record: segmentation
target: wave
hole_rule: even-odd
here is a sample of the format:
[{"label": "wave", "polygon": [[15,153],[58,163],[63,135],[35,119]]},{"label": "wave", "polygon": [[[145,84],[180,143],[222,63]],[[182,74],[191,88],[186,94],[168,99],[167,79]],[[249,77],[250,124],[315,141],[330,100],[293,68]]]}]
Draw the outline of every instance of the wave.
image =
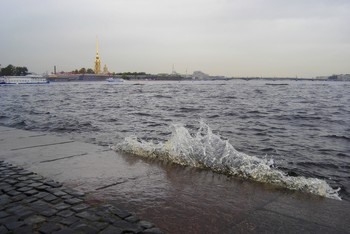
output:
[{"label": "wave", "polygon": [[157,94],[157,95],[152,96],[155,98],[164,98],[171,99],[174,97],[166,95]]},{"label": "wave", "polygon": [[307,178],[300,176],[289,176],[285,173],[275,168],[273,160],[263,159],[245,154],[238,151],[230,144],[228,140],[224,140],[218,135],[213,133],[209,126],[201,120],[199,129],[196,134],[191,134],[188,129],[181,124],[175,124],[171,125],[172,133],[170,139],[165,142],[154,143],[151,141],[146,141],[139,139],[135,136],[127,137],[121,143],[111,146],[113,150],[125,152],[144,157],[167,161],[182,165],[203,168],[208,168],[216,172],[231,175],[237,176],[256,181],[275,185],[292,190],[297,190],[325,197],[341,200],[338,194],[339,189],[334,189],[323,180],[315,178]]},{"label": "wave", "polygon": [[350,141],[350,137],[345,136],[341,135],[324,135],[326,136],[322,136],[324,137],[336,139],[340,139]]}]

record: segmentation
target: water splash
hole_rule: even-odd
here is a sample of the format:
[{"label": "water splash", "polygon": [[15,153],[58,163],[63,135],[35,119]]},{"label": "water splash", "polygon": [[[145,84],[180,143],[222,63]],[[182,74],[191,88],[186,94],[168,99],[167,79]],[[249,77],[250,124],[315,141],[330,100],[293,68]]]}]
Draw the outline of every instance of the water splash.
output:
[{"label": "water splash", "polygon": [[301,176],[295,177],[290,177],[283,172],[275,168],[273,160],[262,159],[239,152],[230,144],[228,140],[224,140],[218,135],[213,133],[209,126],[204,121],[200,121],[200,127],[197,133],[193,135],[181,124],[174,124],[171,126],[172,134],[169,140],[165,142],[155,143],[151,141],[143,141],[134,136],[125,138],[123,142],[110,147],[117,151],[121,151],[144,157],[158,159],[163,161],[167,161],[182,165],[203,168],[209,168],[215,172],[242,177],[256,181],[272,184],[293,190],[297,190],[325,197],[341,200],[338,194],[339,189],[334,189],[328,185],[326,181],[315,178],[306,178]]}]

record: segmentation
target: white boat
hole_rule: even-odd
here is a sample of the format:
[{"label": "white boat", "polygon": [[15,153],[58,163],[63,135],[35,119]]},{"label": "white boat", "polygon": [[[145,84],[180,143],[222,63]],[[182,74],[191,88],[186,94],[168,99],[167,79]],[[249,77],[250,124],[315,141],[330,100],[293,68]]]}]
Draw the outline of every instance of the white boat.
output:
[{"label": "white boat", "polygon": [[125,80],[120,78],[111,77],[106,79],[107,82],[120,83],[125,82]]},{"label": "white boat", "polygon": [[0,77],[0,84],[46,84],[50,82],[45,78],[42,76],[38,75],[34,75],[30,74],[31,75],[21,76],[8,76]]}]

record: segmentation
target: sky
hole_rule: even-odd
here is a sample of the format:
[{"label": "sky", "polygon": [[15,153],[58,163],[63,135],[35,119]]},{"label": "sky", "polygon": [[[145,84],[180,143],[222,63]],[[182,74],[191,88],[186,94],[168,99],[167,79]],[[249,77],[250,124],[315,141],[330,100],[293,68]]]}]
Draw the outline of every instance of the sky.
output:
[{"label": "sky", "polygon": [[99,51],[102,67],[106,64],[111,72],[124,72],[171,73],[173,65],[176,72],[184,74],[191,74],[195,71],[201,71],[210,75],[221,75],[231,77],[257,76],[262,77],[311,77],[350,73],[350,0],[165,0],[0,0],[0,63],[2,68],[10,64],[17,66],[26,66],[29,70],[40,74],[46,72],[51,73],[55,65],[58,71],[70,71],[84,67],[93,69],[97,36],[99,41]]}]

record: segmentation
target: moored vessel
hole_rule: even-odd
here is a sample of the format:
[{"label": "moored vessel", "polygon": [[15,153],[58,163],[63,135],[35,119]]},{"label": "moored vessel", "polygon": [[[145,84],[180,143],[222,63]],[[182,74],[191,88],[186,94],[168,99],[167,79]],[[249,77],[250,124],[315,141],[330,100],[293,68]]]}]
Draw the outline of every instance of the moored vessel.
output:
[{"label": "moored vessel", "polygon": [[31,75],[21,76],[8,76],[0,77],[0,84],[46,84],[50,82],[44,77],[43,76],[30,74]]},{"label": "moored vessel", "polygon": [[111,77],[106,79],[107,82],[120,83],[125,82],[125,80],[120,78]]}]

